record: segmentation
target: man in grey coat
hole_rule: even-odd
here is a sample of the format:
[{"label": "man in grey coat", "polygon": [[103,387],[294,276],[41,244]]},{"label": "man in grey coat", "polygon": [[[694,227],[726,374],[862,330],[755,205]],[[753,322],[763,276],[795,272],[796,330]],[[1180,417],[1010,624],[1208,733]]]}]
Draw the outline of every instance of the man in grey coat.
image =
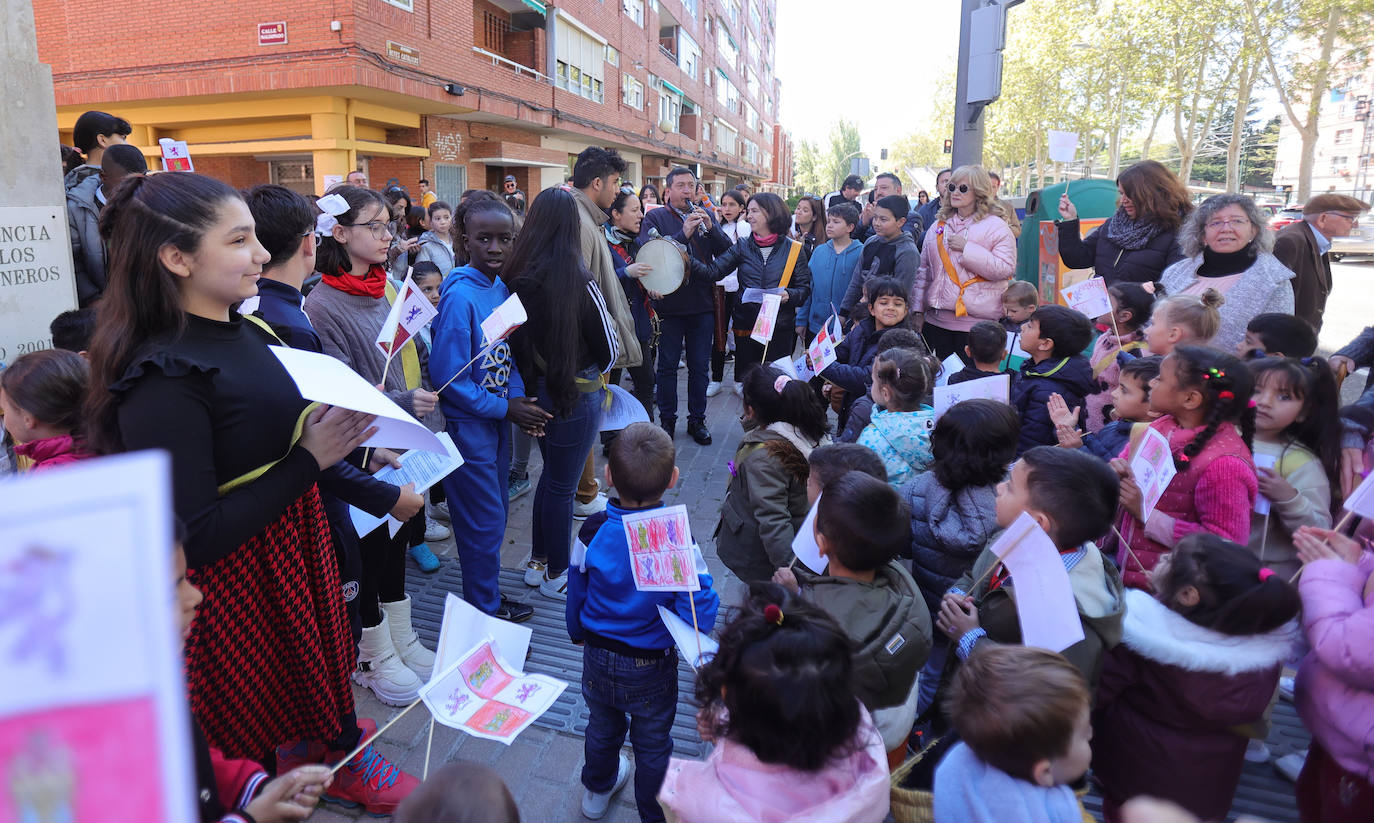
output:
[{"label": "man in grey coat", "polygon": [[86,177],[67,191],[67,210],[79,307],[87,307],[103,293],[106,286],[105,249],[99,232],[99,219],[108,197],[123,179],[130,174],[146,173],[148,168],[141,151],[132,145],[116,144],[104,149],[100,172]]}]

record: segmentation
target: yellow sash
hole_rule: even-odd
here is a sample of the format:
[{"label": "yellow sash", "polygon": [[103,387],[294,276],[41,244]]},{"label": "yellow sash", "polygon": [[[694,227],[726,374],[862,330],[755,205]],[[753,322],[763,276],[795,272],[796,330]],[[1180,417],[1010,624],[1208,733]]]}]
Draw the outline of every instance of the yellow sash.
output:
[{"label": "yellow sash", "polygon": [[779,284],[778,288],[786,289],[788,286],[801,251],[801,244],[795,241],[789,241],[791,244],[789,250],[784,272]]},{"label": "yellow sash", "polygon": [[955,308],[956,317],[965,317],[968,313],[964,301],[964,292],[968,286],[982,282],[987,282],[983,278],[976,276],[967,281],[960,281],[950,257],[944,239],[944,233],[945,221],[939,221],[937,233],[937,247],[943,266],[948,277],[958,290]]},{"label": "yellow sash", "polygon": [[[413,337],[403,345],[400,351],[401,360],[406,389],[411,390],[420,388],[421,380],[418,352]],[[388,277],[385,287],[385,292],[388,303],[392,305],[397,297],[397,291]]]}]

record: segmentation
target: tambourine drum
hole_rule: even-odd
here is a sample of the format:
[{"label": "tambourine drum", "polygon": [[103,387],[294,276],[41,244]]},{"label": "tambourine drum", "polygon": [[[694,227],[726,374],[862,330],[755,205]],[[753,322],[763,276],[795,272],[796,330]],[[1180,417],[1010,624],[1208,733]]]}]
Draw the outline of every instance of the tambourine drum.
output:
[{"label": "tambourine drum", "polygon": [[635,256],[636,263],[646,263],[653,271],[638,279],[644,289],[662,295],[672,294],[683,284],[686,268],[686,255],[676,244],[664,237],[650,240],[640,247]]}]

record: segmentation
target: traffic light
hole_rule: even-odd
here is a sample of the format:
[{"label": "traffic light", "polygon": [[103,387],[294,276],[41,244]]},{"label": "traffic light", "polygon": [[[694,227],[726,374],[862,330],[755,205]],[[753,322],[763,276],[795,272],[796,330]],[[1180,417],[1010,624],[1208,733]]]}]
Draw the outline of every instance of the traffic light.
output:
[{"label": "traffic light", "polygon": [[952,154],[952,139],[945,139],[943,145],[943,153],[948,154]]},{"label": "traffic light", "polygon": [[885,147],[880,150],[880,159],[886,162],[888,155],[888,151]]}]

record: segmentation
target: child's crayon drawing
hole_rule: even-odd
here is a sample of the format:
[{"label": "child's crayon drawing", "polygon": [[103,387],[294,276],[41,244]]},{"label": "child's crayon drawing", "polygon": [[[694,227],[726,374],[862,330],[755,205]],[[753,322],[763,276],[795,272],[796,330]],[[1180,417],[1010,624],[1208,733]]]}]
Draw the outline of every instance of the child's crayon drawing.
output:
[{"label": "child's crayon drawing", "polygon": [[699,590],[700,584],[695,569],[694,547],[686,507],[680,505],[625,515],[624,525],[636,587],[641,590]]},{"label": "child's crayon drawing", "polygon": [[532,718],[529,713],[517,707],[492,701],[483,705],[468,719],[464,725],[487,736],[502,738],[512,737]]},{"label": "child's crayon drawing", "polygon": [[489,699],[503,689],[513,679],[503,669],[495,659],[488,645],[462,663],[460,669],[463,673],[465,682],[472,692],[485,699]]}]

